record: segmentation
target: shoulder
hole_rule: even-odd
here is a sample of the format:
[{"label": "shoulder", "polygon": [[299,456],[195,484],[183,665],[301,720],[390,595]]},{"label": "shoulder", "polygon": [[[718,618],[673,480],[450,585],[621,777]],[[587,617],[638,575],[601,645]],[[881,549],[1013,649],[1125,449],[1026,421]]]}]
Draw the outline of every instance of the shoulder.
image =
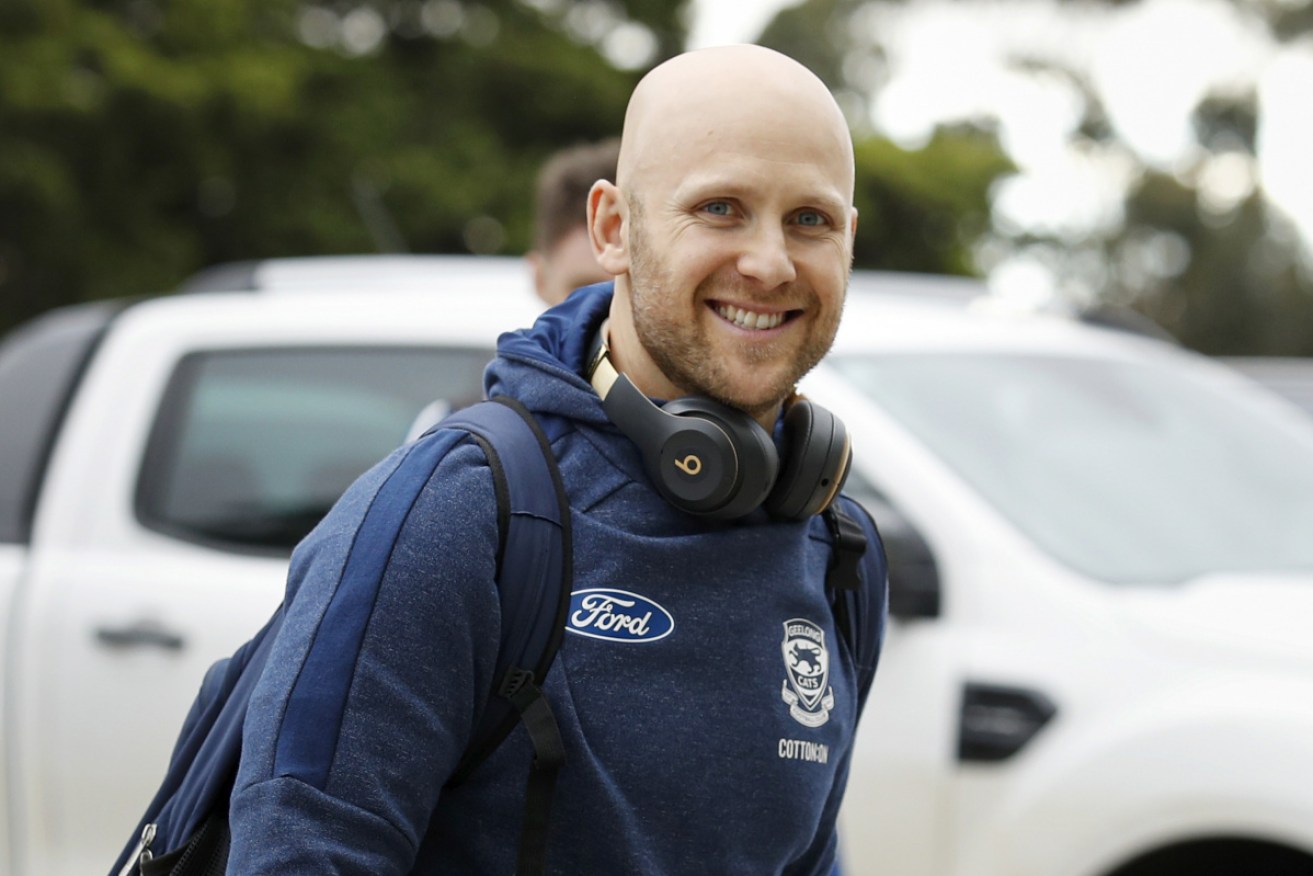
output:
[{"label": "shoulder", "polygon": [[403,448],[404,456],[376,491],[357,534],[357,540],[371,534],[370,516],[378,517],[382,534],[395,533],[398,548],[455,559],[466,552],[459,547],[495,543],[498,537],[498,509],[504,500],[497,486],[498,477],[483,446],[466,431],[444,429],[432,433]]},{"label": "shoulder", "polygon": [[466,432],[441,429],[397,449],[360,476],[307,537],[297,547],[292,558],[288,598],[294,596],[307,572],[313,567],[320,576],[331,567],[343,574],[348,566],[367,564],[379,567],[420,554],[432,556],[453,543],[463,547],[458,556],[477,543],[495,543],[498,536],[496,517],[497,498],[492,471],[484,451]]}]

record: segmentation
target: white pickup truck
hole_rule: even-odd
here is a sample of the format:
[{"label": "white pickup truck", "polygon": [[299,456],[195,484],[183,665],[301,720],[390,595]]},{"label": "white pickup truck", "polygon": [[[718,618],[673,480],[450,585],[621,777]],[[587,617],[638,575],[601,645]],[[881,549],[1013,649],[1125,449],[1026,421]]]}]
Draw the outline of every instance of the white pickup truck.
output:
[{"label": "white pickup truck", "polygon": [[[890,549],[893,622],[858,747],[842,826],[845,874],[896,876],[1290,876],[1313,873],[1313,462],[1313,425],[1234,375],[1160,343],[990,306],[991,299],[953,281],[858,274],[835,353],[807,379],[805,391],[849,422],[859,465],[848,486],[874,510]],[[281,597],[288,550],[353,477],[404,439],[416,419],[474,399],[497,332],[537,315],[522,266],[511,259],[373,258],[270,262],[205,274],[186,295],[52,311],[0,344],[0,740],[0,871],[16,876],[77,876],[106,872],[159,780],[178,725],[205,668],[255,631]]]}]

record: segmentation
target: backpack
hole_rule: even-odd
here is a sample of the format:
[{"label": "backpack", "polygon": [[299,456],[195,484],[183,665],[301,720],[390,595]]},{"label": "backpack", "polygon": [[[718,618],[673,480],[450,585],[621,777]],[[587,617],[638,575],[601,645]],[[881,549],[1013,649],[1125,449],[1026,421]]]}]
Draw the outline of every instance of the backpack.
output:
[{"label": "backpack", "polygon": [[[428,431],[451,429],[467,431],[483,449],[494,477],[499,537],[496,578],[503,620],[503,637],[494,677],[500,681],[449,784],[461,783],[501,742],[522,719],[536,751],[526,790],[525,814],[516,873],[535,873],[543,870],[549,809],[556,776],[566,757],[557,725],[538,683],[546,674],[562,641],[570,597],[572,560],[568,504],[559,471],[545,435],[530,413],[516,401],[502,397],[453,413]],[[285,614],[281,604],[263,628],[250,640],[209,669],[180,732],[161,786],[110,873],[122,876],[222,876],[226,867],[230,838],[226,810],[237,773],[246,709]]]},{"label": "backpack", "polygon": [[[526,876],[544,871],[551,798],[566,753],[553,714],[540,687],[564,636],[571,591],[572,565],[569,507],[560,473],[543,429],[519,402],[504,396],[453,413],[427,431],[463,430],[482,447],[494,477],[499,537],[496,580],[504,624],[495,677],[500,680],[448,785],[460,784],[497,748],[519,721],[525,724],[535,754],[526,786],[524,817],[515,873]],[[161,786],[110,873],[116,876],[224,876],[230,840],[226,811],[237,773],[246,709],[285,614],[281,605],[251,640],[210,667],[180,732]],[[879,613],[872,615],[869,589],[861,587],[861,561],[868,545],[861,526],[835,502],[823,513],[834,545],[827,575],[837,628],[855,654],[863,698],[873,678],[880,645]],[[878,568],[885,569],[883,551],[877,540]]]}]

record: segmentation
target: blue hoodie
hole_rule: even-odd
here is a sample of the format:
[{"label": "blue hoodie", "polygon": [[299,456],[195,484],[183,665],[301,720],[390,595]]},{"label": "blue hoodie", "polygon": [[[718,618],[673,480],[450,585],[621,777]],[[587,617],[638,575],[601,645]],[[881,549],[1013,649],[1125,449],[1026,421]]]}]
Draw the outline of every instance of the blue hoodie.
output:
[{"label": "blue hoodie", "polygon": [[[566,483],[574,534],[574,597],[567,634],[544,685],[564,738],[568,758],[555,790],[548,856],[549,872],[564,874],[829,874],[835,858],[835,822],[862,700],[852,656],[837,632],[824,586],[831,550],[823,521],[778,522],[759,511],[733,523],[713,522],[677,511],[650,488],[636,447],[611,425],[583,373],[589,342],[610,305],[609,283],[575,293],[529,329],[503,335],[485,378],[487,393],[514,395],[545,422]],[[493,573],[498,539],[492,476],[479,447],[465,439],[433,465],[419,461],[430,436],[395,452],[359,480],[294,554],[289,576],[287,619],[252,700],[231,811],[231,874],[512,874],[531,747],[521,726],[461,785],[444,789],[491,690],[499,640],[499,605]],[[369,557],[354,549],[359,530],[389,477],[417,472],[423,485],[412,505],[363,525],[389,527],[390,550]],[[856,511],[871,545],[863,571],[874,607],[885,605],[883,555],[868,517]],[[869,628],[883,636],[883,612]]]}]

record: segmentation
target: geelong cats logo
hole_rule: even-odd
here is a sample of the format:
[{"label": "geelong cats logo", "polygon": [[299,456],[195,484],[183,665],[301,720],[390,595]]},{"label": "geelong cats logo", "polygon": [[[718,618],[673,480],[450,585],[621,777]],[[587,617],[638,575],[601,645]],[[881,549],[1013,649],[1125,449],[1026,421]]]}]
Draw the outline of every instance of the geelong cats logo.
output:
[{"label": "geelong cats logo", "polygon": [[829,655],[824,642],[824,631],[814,623],[805,619],[795,618],[785,622],[782,649],[787,676],[782,686],[782,699],[788,705],[791,716],[807,727],[818,727],[828,722],[830,710],[834,707],[833,689],[828,683],[828,669]]}]

